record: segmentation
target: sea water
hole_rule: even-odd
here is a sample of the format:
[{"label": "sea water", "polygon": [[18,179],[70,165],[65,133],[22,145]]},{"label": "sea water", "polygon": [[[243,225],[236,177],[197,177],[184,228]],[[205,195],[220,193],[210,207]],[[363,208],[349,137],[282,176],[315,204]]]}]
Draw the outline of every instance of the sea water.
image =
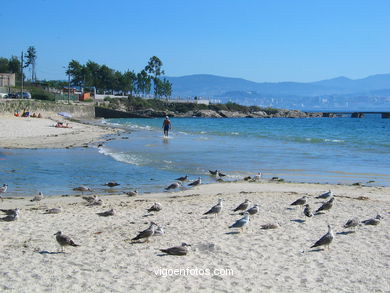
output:
[{"label": "sea water", "polygon": [[[171,118],[172,128],[167,139],[163,136],[162,119],[112,119],[101,121],[107,125],[112,125],[126,129],[124,133],[100,147],[96,145],[89,148],[20,150],[8,149],[0,150],[0,182],[9,184],[9,195],[33,195],[40,191],[49,194],[73,194],[72,188],[81,185],[86,185],[98,192],[106,193],[138,189],[144,193],[160,191],[176,178],[188,174],[191,179],[201,177],[204,183],[215,182],[215,178],[209,176],[208,170],[220,170],[228,175],[225,180],[235,180],[261,172],[266,180],[276,176],[288,181],[351,184],[357,182],[374,185],[390,185],[390,119],[381,119],[379,115],[368,115],[362,119],[344,118],[312,118],[294,119],[284,118],[262,119],[240,118],[225,119],[203,118]],[[102,186],[107,181],[116,181],[122,185],[113,189]]]}]

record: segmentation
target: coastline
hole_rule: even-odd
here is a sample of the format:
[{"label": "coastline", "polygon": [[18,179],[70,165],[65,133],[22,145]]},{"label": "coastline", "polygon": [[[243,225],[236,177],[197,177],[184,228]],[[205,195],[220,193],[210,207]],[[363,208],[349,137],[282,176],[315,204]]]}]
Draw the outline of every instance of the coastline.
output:
[{"label": "coastline", "polygon": [[[0,148],[19,148],[23,149],[42,148],[64,148],[88,146],[88,144],[104,140],[104,136],[114,135],[120,133],[119,129],[111,128],[107,126],[99,126],[65,119],[61,116],[55,113],[45,113],[45,118],[16,117],[12,115],[0,114]],[[57,122],[69,123],[70,128],[58,128],[54,127]]]},{"label": "coastline", "polygon": [[[2,202],[2,208],[21,208],[21,218],[14,222],[0,222],[2,236],[0,260],[4,268],[0,277],[2,288],[12,292],[19,292],[28,287],[30,292],[50,291],[55,292],[107,292],[134,292],[145,291],[154,292],[213,291],[230,292],[233,285],[239,293],[255,289],[264,292],[374,292],[386,292],[390,286],[389,274],[388,232],[390,205],[390,187],[369,187],[322,184],[262,182],[256,183],[239,182],[207,184],[180,192],[143,194],[133,197],[117,194],[102,197],[104,206],[86,207],[80,196],[58,197],[48,197],[37,203],[29,202],[30,197],[7,199]],[[313,197],[330,189],[335,193],[335,204],[329,212],[305,220],[301,208],[291,207],[289,203],[306,194],[312,208],[317,208],[323,201]],[[227,227],[242,216],[231,211],[246,198],[260,205],[260,213],[252,217],[247,232],[235,234]],[[230,269],[234,275],[204,275],[166,276],[159,274],[166,269]],[[130,239],[137,235],[138,231],[145,229],[151,220],[165,227],[165,235],[150,238],[150,243],[139,243],[131,244]],[[361,221],[380,213],[384,218],[378,226],[362,226],[357,228],[355,233],[347,233],[342,226],[349,218],[358,217]],[[335,230],[335,239],[328,251],[310,249],[311,245],[325,233],[327,223]],[[65,254],[57,254],[57,246],[53,234],[59,230],[70,236],[82,246],[67,248]],[[162,256],[159,249],[178,245],[183,241],[193,246],[188,256]],[[201,215],[215,204],[218,198],[224,198],[224,209],[218,217],[205,217]],[[150,213],[145,212],[156,200],[164,207],[160,212]],[[115,216],[104,218],[95,214],[113,208],[118,212]],[[260,225],[277,222],[281,227],[274,230],[261,230]],[[44,214],[45,209],[60,206],[65,210],[59,214]],[[363,196],[368,199],[359,200]]]}]

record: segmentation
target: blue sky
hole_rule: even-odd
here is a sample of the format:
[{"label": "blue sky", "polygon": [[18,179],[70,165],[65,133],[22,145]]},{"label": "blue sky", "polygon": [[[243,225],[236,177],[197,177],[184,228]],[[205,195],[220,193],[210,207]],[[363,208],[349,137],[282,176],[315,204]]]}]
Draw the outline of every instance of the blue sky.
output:
[{"label": "blue sky", "polygon": [[341,76],[353,78],[362,78],[373,74],[390,73],[390,1],[386,0],[327,0],[323,1],[305,0],[266,1],[244,0],[149,0],[139,1],[113,0],[109,1],[97,0],[1,0],[0,13],[1,36],[0,57],[18,56],[30,46],[35,46],[38,54],[37,65],[37,75],[39,79],[66,79],[63,67],[72,59],[84,63],[91,60],[121,71],[130,70],[141,71],[151,56],[156,55],[163,61],[166,74],[170,76],[180,76],[194,74],[211,74],[242,78],[259,82],[298,81],[303,82],[314,81]]}]

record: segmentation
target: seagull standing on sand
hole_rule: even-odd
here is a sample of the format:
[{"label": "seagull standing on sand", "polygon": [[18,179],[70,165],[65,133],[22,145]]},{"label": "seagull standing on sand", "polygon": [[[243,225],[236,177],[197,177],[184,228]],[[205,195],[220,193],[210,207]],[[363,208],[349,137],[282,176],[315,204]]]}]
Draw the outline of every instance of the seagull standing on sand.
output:
[{"label": "seagull standing on sand", "polygon": [[70,246],[77,247],[81,245],[75,244],[75,243],[70,237],[63,234],[61,233],[63,232],[59,231],[53,235],[56,235],[56,239],[62,250],[63,253],[64,251],[64,247],[66,246]]},{"label": "seagull standing on sand", "polygon": [[312,217],[313,215],[312,211],[309,205],[310,204],[306,204],[304,205],[305,207],[303,212],[306,217]]},{"label": "seagull standing on sand", "polygon": [[334,239],[334,235],[330,225],[328,225],[328,232],[323,236],[312,246],[309,248],[312,248],[320,246],[327,246],[329,249],[329,246],[333,240]]},{"label": "seagull standing on sand", "polygon": [[149,212],[157,211],[155,212],[157,212],[161,210],[162,209],[162,205],[160,203],[156,202],[148,209],[146,210]]},{"label": "seagull standing on sand", "polygon": [[366,220],[365,220],[361,222],[365,225],[377,225],[379,224],[381,219],[383,219],[383,217],[378,214],[375,218],[373,218]]},{"label": "seagull standing on sand", "polygon": [[164,227],[162,226],[157,225],[157,227],[156,228],[153,236],[161,236],[165,234]]},{"label": "seagull standing on sand", "polygon": [[249,222],[249,214],[250,213],[246,212],[244,213],[244,217],[236,221],[235,223],[228,227],[231,228],[240,228],[241,232]]},{"label": "seagull standing on sand", "polygon": [[149,227],[147,229],[140,232],[139,233],[137,236],[130,240],[133,241],[139,240],[143,239],[146,239],[145,242],[149,242],[149,238],[154,235],[155,231],[155,230],[157,227],[157,225],[153,222],[151,222]]},{"label": "seagull standing on sand", "polygon": [[176,189],[182,186],[182,184],[179,180],[178,182],[175,182],[171,184],[167,187],[165,189],[166,191],[174,189]]},{"label": "seagull standing on sand", "polygon": [[238,206],[233,210],[234,212],[238,211],[242,211],[247,209],[249,205],[249,201],[248,199],[244,199],[246,200]]},{"label": "seagull standing on sand", "polygon": [[98,197],[95,195],[91,196],[82,197],[82,199],[86,200],[89,204],[90,203],[98,200]]},{"label": "seagull standing on sand", "polygon": [[253,207],[249,208],[246,212],[250,213],[248,214],[250,215],[254,215],[258,213],[259,211],[259,205],[257,204],[256,203]]},{"label": "seagull standing on sand", "polygon": [[224,199],[220,198],[218,199],[218,203],[211,208],[210,210],[203,214],[204,215],[214,214],[216,216],[220,213],[222,209],[222,204],[223,200]]},{"label": "seagull standing on sand", "polygon": [[37,201],[41,201],[44,197],[42,192],[39,192],[38,195],[34,196],[34,198],[30,200],[32,202]]},{"label": "seagull standing on sand", "polygon": [[319,211],[323,211],[330,210],[332,208],[334,200],[334,198],[333,196],[330,200],[324,203],[323,204],[319,209],[317,209],[316,213],[321,212]]},{"label": "seagull standing on sand", "polygon": [[125,193],[129,196],[134,196],[138,195],[138,192],[139,191],[136,190],[127,192]]},{"label": "seagull standing on sand", "polygon": [[84,186],[81,186],[73,188],[74,191],[80,191],[83,195],[83,193],[88,191],[91,192],[93,192],[91,191],[93,190],[88,187]]},{"label": "seagull standing on sand", "polygon": [[301,206],[305,204],[306,204],[307,198],[307,196],[304,196],[298,199],[292,203],[290,204],[293,205],[301,205]]},{"label": "seagull standing on sand", "polygon": [[201,177],[198,177],[198,179],[189,184],[188,185],[188,186],[192,186],[193,187],[201,184]]},{"label": "seagull standing on sand", "polygon": [[45,214],[58,214],[62,212],[63,211],[62,207],[57,207],[59,208],[55,208],[47,209],[45,212]]},{"label": "seagull standing on sand", "polygon": [[346,222],[347,223],[342,226],[345,228],[354,228],[360,225],[359,219],[358,218],[354,218],[349,220]]},{"label": "seagull standing on sand", "polygon": [[3,184],[2,188],[1,186],[0,189],[0,197],[3,201],[3,197],[2,199],[1,194],[3,194],[7,191],[8,185],[7,184]]},{"label": "seagull standing on sand", "polygon": [[114,209],[110,209],[110,210],[104,212],[96,213],[100,216],[107,217],[109,216],[112,216],[116,214],[116,211]]},{"label": "seagull standing on sand", "polygon": [[171,255],[175,255],[182,256],[187,255],[188,251],[189,251],[188,247],[192,245],[190,245],[185,243],[182,243],[181,246],[172,247],[167,249],[160,249],[161,252]]},{"label": "seagull standing on sand", "polygon": [[258,172],[260,173],[257,173],[257,174],[253,176],[252,180],[255,181],[260,181],[262,176],[262,173]]},{"label": "seagull standing on sand", "polygon": [[0,211],[6,214],[7,216],[3,218],[0,218],[0,221],[8,221],[6,222],[14,221],[18,219],[20,215],[20,209],[18,208],[14,209],[1,209]]},{"label": "seagull standing on sand", "polygon": [[329,190],[329,191],[322,194],[316,197],[318,199],[326,199],[333,196],[333,194],[331,190]]},{"label": "seagull standing on sand", "polygon": [[209,170],[209,173],[214,176],[218,176],[218,170],[212,171],[213,170]]}]

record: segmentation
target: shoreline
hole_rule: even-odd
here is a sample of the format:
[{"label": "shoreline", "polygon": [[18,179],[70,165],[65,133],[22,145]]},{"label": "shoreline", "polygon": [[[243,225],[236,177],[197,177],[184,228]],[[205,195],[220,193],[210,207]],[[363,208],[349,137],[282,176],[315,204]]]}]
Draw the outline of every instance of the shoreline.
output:
[{"label": "shoreline", "polygon": [[[388,226],[390,222],[390,187],[369,187],[334,185],[260,182],[256,183],[239,182],[207,184],[183,191],[145,194],[135,196],[119,195],[102,196],[103,206],[86,207],[81,197],[75,196],[61,197],[48,197],[39,202],[30,202],[29,198],[7,199],[1,203],[3,209],[20,207],[21,218],[13,222],[0,222],[0,230],[4,239],[0,244],[0,260],[4,268],[0,278],[1,287],[10,292],[19,292],[28,287],[30,292],[50,291],[55,292],[135,292],[146,291],[153,292],[214,291],[229,292],[234,284],[236,292],[246,292],[254,288],[263,292],[387,292],[389,285]],[[329,212],[307,219],[302,214],[302,208],[289,206],[291,202],[306,194],[313,210],[326,201],[313,198],[330,189],[335,193],[335,204]],[[227,227],[243,216],[231,211],[246,198],[260,205],[260,213],[251,217],[247,231],[238,234]],[[164,226],[165,235],[151,238],[149,243],[131,243],[130,239],[146,228],[151,220]],[[379,226],[360,226],[352,234],[342,227],[349,218],[358,217],[361,221],[380,213],[383,217]],[[329,250],[309,249],[325,232],[327,223],[331,225],[335,233],[335,238]],[[162,275],[169,270],[225,270],[233,273],[224,275],[204,275],[188,274],[184,276]],[[53,234],[59,230],[71,237],[80,247],[66,247],[66,253],[57,253],[58,248]],[[158,250],[178,245],[182,242],[192,244],[188,256],[163,256]],[[218,217],[206,217],[201,215],[215,204],[218,198],[224,198],[224,208]],[[162,204],[162,211],[151,213],[145,212],[156,201]],[[105,211],[113,207],[117,214],[111,217],[99,217],[96,213]],[[277,222],[281,227],[273,230],[261,230],[260,225]],[[59,214],[44,214],[45,208],[63,207],[63,212]]]},{"label": "shoreline", "polygon": [[[105,136],[115,135],[121,132],[121,129],[115,129],[111,127],[94,124],[83,123],[82,121],[65,119],[61,116],[55,113],[45,113],[47,118],[16,117],[12,115],[0,115],[0,148],[9,149],[43,149],[62,148],[85,147],[89,144],[101,141],[106,141]],[[58,128],[54,127],[57,122],[69,123],[70,128]]]}]

